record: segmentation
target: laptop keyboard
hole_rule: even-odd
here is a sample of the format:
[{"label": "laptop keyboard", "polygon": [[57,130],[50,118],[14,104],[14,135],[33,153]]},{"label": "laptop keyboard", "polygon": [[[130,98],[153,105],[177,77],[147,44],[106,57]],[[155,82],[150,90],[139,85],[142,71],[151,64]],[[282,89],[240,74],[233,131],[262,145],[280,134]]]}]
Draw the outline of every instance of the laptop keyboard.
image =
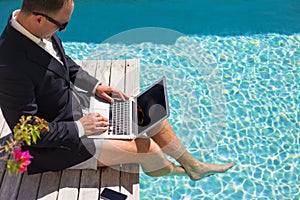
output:
[{"label": "laptop keyboard", "polygon": [[129,118],[130,112],[130,101],[121,101],[115,100],[113,104],[110,107],[110,119],[109,123],[110,125],[108,134],[111,135],[129,135],[130,133],[130,116]]}]

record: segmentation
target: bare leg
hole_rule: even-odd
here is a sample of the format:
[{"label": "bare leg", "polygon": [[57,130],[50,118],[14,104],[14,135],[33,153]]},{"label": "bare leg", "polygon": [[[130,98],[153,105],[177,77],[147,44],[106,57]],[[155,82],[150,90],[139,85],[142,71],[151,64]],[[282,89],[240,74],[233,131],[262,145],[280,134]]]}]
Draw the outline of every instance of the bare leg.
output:
[{"label": "bare leg", "polygon": [[177,175],[187,175],[185,170],[180,166],[176,166],[167,159],[164,154],[159,147],[152,139],[148,138],[139,138],[139,139],[128,141],[130,140],[104,140],[102,144],[98,161],[98,166],[109,166],[128,163],[137,163],[141,164],[143,171],[150,176],[154,176]]},{"label": "bare leg", "polygon": [[171,156],[177,160],[183,167],[192,180],[198,180],[204,177],[209,174],[225,172],[235,164],[233,162],[226,164],[221,165],[219,164],[204,163],[199,161],[192,156],[185,148],[181,143],[179,139],[170,125],[166,120],[159,126],[152,130],[148,132],[149,136],[156,142],[163,151]]}]

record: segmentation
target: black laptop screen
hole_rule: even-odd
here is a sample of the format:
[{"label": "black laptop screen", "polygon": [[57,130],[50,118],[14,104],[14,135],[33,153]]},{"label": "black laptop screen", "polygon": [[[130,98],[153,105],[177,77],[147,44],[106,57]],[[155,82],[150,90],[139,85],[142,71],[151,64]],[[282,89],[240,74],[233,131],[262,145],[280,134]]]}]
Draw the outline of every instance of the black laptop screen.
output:
[{"label": "black laptop screen", "polygon": [[164,83],[165,79],[162,79],[162,80],[152,86],[152,87],[142,94],[137,98],[138,116],[138,132],[140,133],[142,132],[152,125],[167,118],[169,114],[169,111],[167,106],[166,105],[168,102],[166,89]]}]

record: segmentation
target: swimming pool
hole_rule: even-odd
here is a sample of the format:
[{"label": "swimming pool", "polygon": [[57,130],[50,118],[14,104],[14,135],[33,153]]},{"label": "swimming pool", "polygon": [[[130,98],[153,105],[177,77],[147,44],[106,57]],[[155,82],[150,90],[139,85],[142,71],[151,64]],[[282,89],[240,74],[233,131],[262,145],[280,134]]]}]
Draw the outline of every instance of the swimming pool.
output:
[{"label": "swimming pool", "polygon": [[[299,190],[299,151],[300,115],[299,111],[300,89],[300,53],[299,49],[300,41],[300,35],[264,34],[260,35],[223,37],[215,36],[182,36],[172,45],[163,45],[148,43],[143,43],[134,45],[108,44],[65,43],[66,48],[73,58],[88,59],[94,56],[104,58],[139,58],[141,62],[141,73],[142,87],[146,86],[159,76],[166,75],[168,79],[171,113],[170,121],[188,149],[199,159],[211,162],[221,162],[234,161],[237,165],[227,173],[218,175],[196,182],[191,181],[186,177],[173,177],[151,178],[143,174],[140,175],[141,199],[299,199],[300,195]],[[78,50],[87,50],[79,55]]]},{"label": "swimming pool", "polygon": [[[298,15],[291,15],[292,10],[284,9],[287,5],[299,8],[297,1],[281,1],[259,1],[262,13],[267,6],[280,10],[281,18],[286,18],[290,20],[284,28],[280,29],[281,25],[276,23],[267,25],[258,30],[260,26],[254,26],[254,23],[236,24],[236,28],[241,27],[241,32],[230,32],[226,35],[224,31],[228,25],[216,24],[222,26],[214,29],[210,35],[192,28],[189,32],[174,28],[168,31],[176,36],[174,42],[166,44],[156,43],[150,41],[130,44],[120,43],[121,35],[111,38],[109,43],[100,43],[93,34],[84,41],[65,37],[65,45],[67,53],[74,59],[110,59],[139,58],[141,62],[141,88],[146,87],[155,79],[163,75],[167,76],[168,89],[170,98],[171,112],[170,121],[182,141],[193,155],[202,161],[223,163],[229,160],[235,162],[235,167],[226,173],[217,175],[195,182],[191,181],[186,177],[173,177],[151,178],[142,173],[140,177],[141,199],[275,199],[300,199],[300,193],[300,110],[299,106],[300,102],[300,30],[296,23],[292,23]],[[131,8],[137,5],[141,8],[148,5],[149,1],[116,1],[101,3],[87,1],[78,1],[78,11],[89,10],[91,14],[95,6],[114,6],[118,3],[120,7],[118,11],[122,10],[122,6]],[[225,7],[223,1],[214,1],[216,10],[226,9],[223,13],[229,12],[231,8],[244,10],[249,1],[235,1],[230,1]],[[75,24],[71,25],[66,33],[75,35],[74,29],[79,30]],[[82,24],[87,18],[75,12],[73,19],[79,20],[82,16]],[[171,28],[176,25],[170,21],[169,27],[163,25],[160,27]],[[151,1],[150,5],[154,8],[159,1]],[[246,25],[250,26],[251,31],[243,30]],[[188,29],[187,25],[179,23],[182,28]],[[93,32],[101,34],[101,27]],[[182,5],[182,1],[177,0],[175,5]],[[165,6],[171,1],[160,1]],[[127,24],[123,26],[128,29],[134,28]],[[153,33],[161,29],[152,29]],[[251,5],[259,2],[254,0]],[[276,9],[269,11],[276,13]],[[213,16],[218,19],[222,16]],[[175,8],[169,12],[174,12]]]}]

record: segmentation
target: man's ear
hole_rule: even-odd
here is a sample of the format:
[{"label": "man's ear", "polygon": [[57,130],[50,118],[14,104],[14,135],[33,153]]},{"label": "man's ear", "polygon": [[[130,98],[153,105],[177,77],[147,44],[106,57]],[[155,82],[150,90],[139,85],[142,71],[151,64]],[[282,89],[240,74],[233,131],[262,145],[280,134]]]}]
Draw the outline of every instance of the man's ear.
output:
[{"label": "man's ear", "polygon": [[40,23],[42,20],[42,16],[40,15],[35,15],[37,16],[33,16],[34,23]]},{"label": "man's ear", "polygon": [[42,19],[42,17],[40,16],[35,16],[38,18],[36,19],[38,23],[40,23]]}]

